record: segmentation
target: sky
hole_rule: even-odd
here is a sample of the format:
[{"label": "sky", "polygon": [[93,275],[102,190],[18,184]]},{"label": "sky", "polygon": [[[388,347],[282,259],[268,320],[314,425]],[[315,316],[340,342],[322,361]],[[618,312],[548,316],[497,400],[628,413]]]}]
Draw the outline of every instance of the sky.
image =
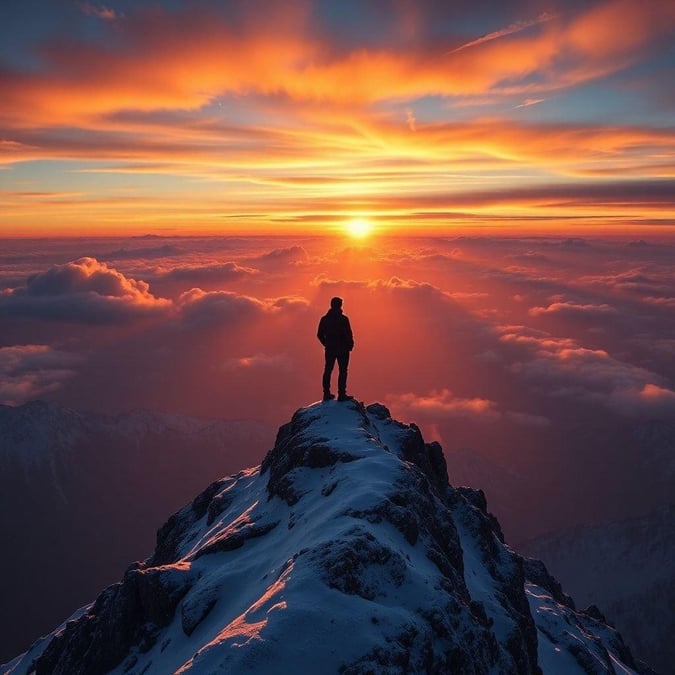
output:
[{"label": "sky", "polygon": [[418,423],[426,439],[442,443],[452,484],[482,488],[511,545],[551,532],[645,515],[673,501],[675,428],[675,6],[674,0],[286,0],[279,2],[256,0],[0,0],[0,404],[16,406],[38,398],[77,410],[115,414],[140,409],[222,420],[246,420],[270,435],[268,444],[225,443],[222,460],[230,474],[259,463],[295,410],[320,399],[323,351],[316,337],[317,322],[337,294],[356,334],[347,388],[359,401],[384,403],[398,420]]},{"label": "sky", "polygon": [[8,0],[0,4],[0,233],[1,237],[169,234],[316,234],[342,230],[355,218],[376,231],[406,235],[492,231],[534,234],[564,231],[630,233],[637,228],[650,235],[672,232],[675,221],[675,4],[670,0],[434,1],[430,0],[235,2],[178,1]]}]

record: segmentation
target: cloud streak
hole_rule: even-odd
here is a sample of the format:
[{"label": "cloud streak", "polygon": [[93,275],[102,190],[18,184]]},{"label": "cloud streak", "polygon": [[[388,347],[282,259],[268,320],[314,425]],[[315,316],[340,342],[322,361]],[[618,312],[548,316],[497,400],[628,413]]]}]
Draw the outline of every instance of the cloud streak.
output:
[{"label": "cloud streak", "polygon": [[448,52],[453,54],[469,48],[475,47],[484,43],[518,33],[534,26],[556,19],[556,15],[548,12],[544,12],[534,19],[521,21],[511,24],[505,28],[490,33],[468,42]]}]

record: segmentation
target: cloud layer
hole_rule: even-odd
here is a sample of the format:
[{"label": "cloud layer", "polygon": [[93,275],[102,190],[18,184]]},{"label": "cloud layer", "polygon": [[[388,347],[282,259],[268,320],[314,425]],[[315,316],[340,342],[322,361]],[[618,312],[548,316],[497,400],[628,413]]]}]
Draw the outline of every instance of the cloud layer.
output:
[{"label": "cloud layer", "polygon": [[[41,255],[31,255],[32,242],[13,242],[0,272],[21,277],[0,294],[2,400],[16,403],[42,396],[74,408],[114,411],[147,408],[208,418],[255,419],[276,426],[321,395],[322,349],[315,336],[318,321],[334,295],[342,296],[355,333],[356,346],[350,363],[349,388],[360,400],[384,402],[399,419],[419,423],[427,437],[441,441],[449,459],[451,480],[485,485],[493,508],[519,536],[578,522],[636,514],[665,498],[668,472],[653,424],[675,425],[675,321],[670,304],[675,298],[675,245],[670,238],[637,240],[566,237],[463,237],[373,239],[360,247],[334,238],[174,238],[163,240],[59,240],[44,242]],[[583,494],[594,494],[594,508],[578,509]],[[506,472],[513,489],[501,490],[498,476]],[[537,507],[519,498],[530,494]]]},{"label": "cloud layer", "polygon": [[54,266],[45,271],[29,277],[24,285],[0,292],[0,315],[89,323],[112,323],[166,312],[171,302],[151,295],[147,282],[130,279],[109,266],[90,257],[84,257],[69,263]]},{"label": "cloud layer", "polygon": [[46,345],[18,345],[12,346],[0,347],[0,404],[16,405],[50,395],[61,387],[64,381],[74,376],[83,358],[76,353],[56,350]]}]

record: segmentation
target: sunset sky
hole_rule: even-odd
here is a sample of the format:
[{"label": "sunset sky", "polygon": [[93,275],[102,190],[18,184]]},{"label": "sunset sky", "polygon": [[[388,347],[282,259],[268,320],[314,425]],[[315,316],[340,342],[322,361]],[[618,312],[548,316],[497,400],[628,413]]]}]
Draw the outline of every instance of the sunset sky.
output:
[{"label": "sunset sky", "polygon": [[0,3],[0,235],[254,233],[321,233],[339,229],[355,217],[384,232],[466,231],[488,225],[507,230],[545,232],[573,228],[666,233],[675,225],[675,4],[670,0],[468,1],[434,2],[430,0],[237,2],[111,0],[107,2],[11,0]]},{"label": "sunset sky", "polygon": [[[0,418],[42,410],[56,431],[42,432],[52,472],[59,443],[78,434],[57,419],[106,419],[138,410],[250,428],[235,438],[225,432],[215,455],[188,456],[195,474],[164,461],[150,472],[117,457],[117,445],[86,441],[87,462],[112,471],[155,507],[192,501],[198,475],[212,480],[259,464],[295,411],[321,399],[324,350],[317,338],[318,321],[338,295],[355,333],[347,389],[359,402],[384,404],[403,424],[417,423],[426,440],[442,443],[451,484],[482,489],[510,544],[520,545],[533,537],[658,513],[675,491],[675,0],[0,0]],[[0,443],[0,466],[18,467],[30,443],[10,425],[7,444]],[[100,531],[89,534],[71,530],[84,551],[98,555]],[[115,481],[100,488],[100,504],[116,505]],[[43,507],[41,492],[24,473],[27,499]],[[63,473],[88,479],[87,469],[67,459]],[[65,569],[87,567],[78,556],[64,559]],[[0,660],[28,646],[22,645],[0,647]],[[155,456],[135,440],[140,460]],[[68,508],[77,503],[53,481]],[[148,547],[161,520],[147,526]],[[7,550],[32,551],[21,541]]]}]

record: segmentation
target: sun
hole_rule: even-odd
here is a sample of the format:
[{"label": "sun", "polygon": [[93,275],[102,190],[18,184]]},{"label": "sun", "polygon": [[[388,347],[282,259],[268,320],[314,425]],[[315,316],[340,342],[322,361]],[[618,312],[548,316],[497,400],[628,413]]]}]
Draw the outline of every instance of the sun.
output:
[{"label": "sun", "polygon": [[365,238],[372,232],[372,224],[367,219],[361,218],[355,218],[348,221],[345,226],[348,234],[355,238]]}]

